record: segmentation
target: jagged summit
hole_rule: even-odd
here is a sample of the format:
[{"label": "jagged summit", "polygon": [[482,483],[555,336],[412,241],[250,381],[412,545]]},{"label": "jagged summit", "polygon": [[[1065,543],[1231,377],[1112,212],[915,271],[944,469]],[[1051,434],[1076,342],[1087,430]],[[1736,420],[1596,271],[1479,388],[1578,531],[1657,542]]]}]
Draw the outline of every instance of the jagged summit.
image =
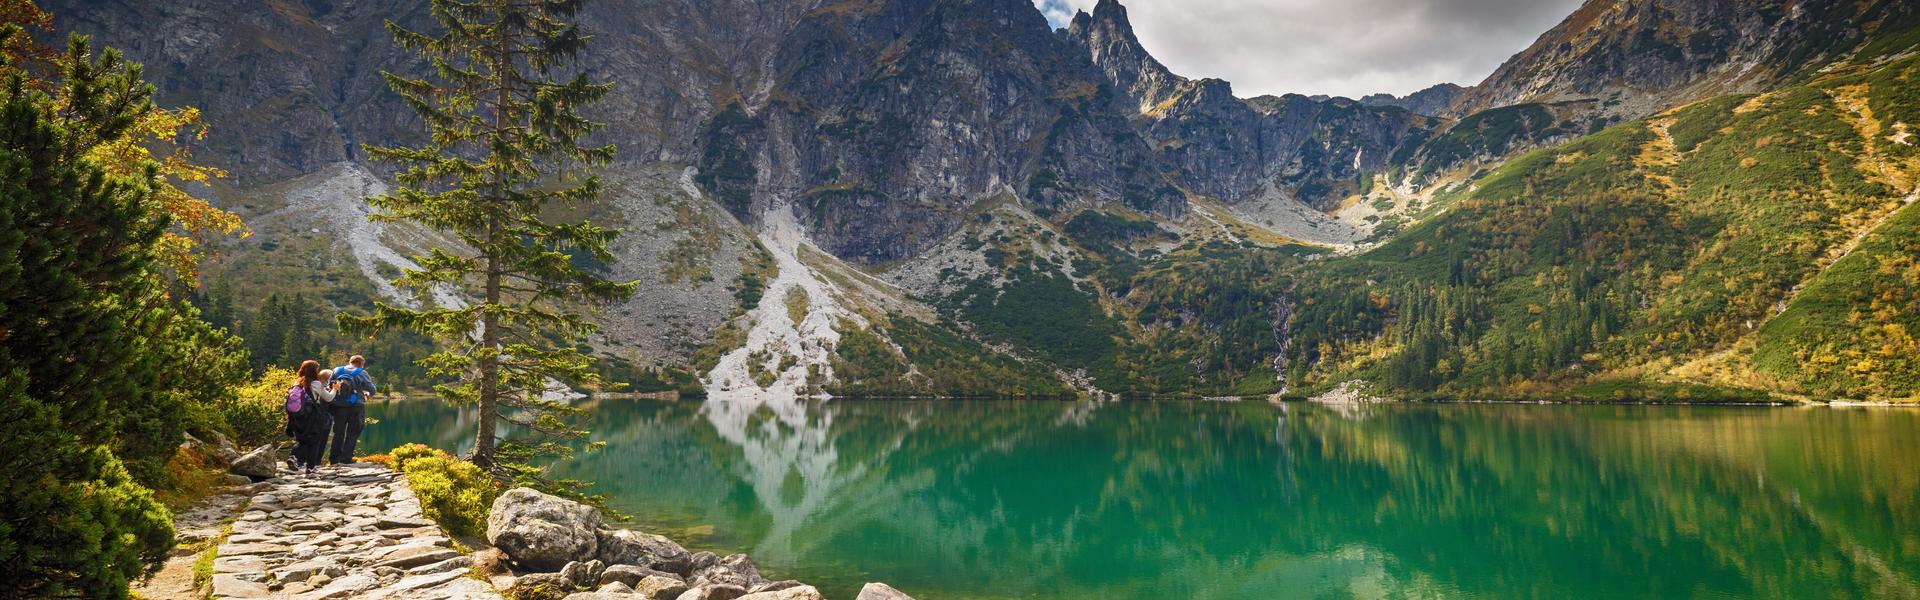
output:
[{"label": "jagged summit", "polygon": [[1078,12],[1067,30],[1066,37],[1085,49],[1091,61],[1140,113],[1148,113],[1161,103],[1176,95],[1189,83],[1187,79],[1174,74],[1142,46],[1133,30],[1126,8],[1116,0],[1102,0],[1091,14],[1084,11]]}]

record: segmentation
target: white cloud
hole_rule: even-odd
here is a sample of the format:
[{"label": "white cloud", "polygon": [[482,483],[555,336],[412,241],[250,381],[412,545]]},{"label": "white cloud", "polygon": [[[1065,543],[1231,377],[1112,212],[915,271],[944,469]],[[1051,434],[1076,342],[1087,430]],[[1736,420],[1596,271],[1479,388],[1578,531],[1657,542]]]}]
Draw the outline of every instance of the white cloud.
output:
[{"label": "white cloud", "polygon": [[[1174,72],[1192,78],[1211,77],[1229,80],[1240,97],[1289,93],[1360,96],[1381,91],[1401,95],[1443,82],[1475,84],[1508,57],[1522,49],[1576,8],[1581,0],[1123,0],[1142,44]],[[1054,26],[1064,27],[1077,9],[1091,12],[1098,0],[1033,0]]]}]

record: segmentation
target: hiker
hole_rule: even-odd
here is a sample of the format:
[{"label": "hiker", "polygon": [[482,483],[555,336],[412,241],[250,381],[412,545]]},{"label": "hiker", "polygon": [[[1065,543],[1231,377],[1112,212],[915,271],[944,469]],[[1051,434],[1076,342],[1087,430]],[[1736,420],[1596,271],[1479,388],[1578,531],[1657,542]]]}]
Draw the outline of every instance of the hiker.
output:
[{"label": "hiker", "polygon": [[332,441],[329,456],[329,464],[338,465],[352,464],[355,448],[364,424],[365,403],[375,391],[375,386],[370,374],[365,370],[365,358],[356,354],[349,359],[347,365],[335,368],[332,375],[336,386],[336,394],[328,406],[332,422],[331,427]]},{"label": "hiker", "polygon": [[[306,360],[299,366],[293,390],[289,390],[287,434],[296,440],[290,465],[297,471],[303,469],[311,475],[319,465],[322,451],[326,445],[330,420],[328,404],[336,395],[330,380],[332,372],[320,370],[318,361]],[[296,394],[302,394],[296,409]]]}]

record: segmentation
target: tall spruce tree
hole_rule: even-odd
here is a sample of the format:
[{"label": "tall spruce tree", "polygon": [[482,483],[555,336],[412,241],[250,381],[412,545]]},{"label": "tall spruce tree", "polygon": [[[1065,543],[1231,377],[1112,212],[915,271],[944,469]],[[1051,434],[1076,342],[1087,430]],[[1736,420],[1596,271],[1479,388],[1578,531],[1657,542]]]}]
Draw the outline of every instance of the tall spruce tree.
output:
[{"label": "tall spruce tree", "polygon": [[[569,440],[585,434],[567,421],[576,410],[548,393],[556,383],[593,383],[592,358],[574,346],[596,329],[583,312],[590,305],[630,296],[635,284],[616,283],[576,267],[576,255],[608,262],[607,244],[617,232],[587,223],[552,222],[542,215],[552,205],[576,206],[595,200],[601,185],[587,168],[611,160],[613,146],[586,146],[583,139],[600,125],[579,115],[579,109],[601,98],[611,86],[562,72],[588,41],[573,22],[582,0],[431,0],[429,11],[444,31],[434,36],[387,23],[398,44],[424,56],[433,67],[431,79],[383,73],[390,86],[417,112],[427,126],[426,143],[411,147],[368,147],[369,154],[402,165],[394,192],[369,198],[379,220],[409,222],[446,233],[463,243],[458,247],[434,248],[394,282],[416,295],[413,307],[378,302],[372,316],[340,316],[344,330],[374,333],[398,328],[430,334],[443,348],[420,362],[435,377],[460,376],[459,382],[436,387],[443,400],[477,407],[476,442],[470,460],[503,476],[537,480],[541,472],[529,463],[535,455],[567,455]],[[434,301],[448,291],[465,299],[453,306]],[[505,440],[495,438],[502,421],[515,427]]]}]

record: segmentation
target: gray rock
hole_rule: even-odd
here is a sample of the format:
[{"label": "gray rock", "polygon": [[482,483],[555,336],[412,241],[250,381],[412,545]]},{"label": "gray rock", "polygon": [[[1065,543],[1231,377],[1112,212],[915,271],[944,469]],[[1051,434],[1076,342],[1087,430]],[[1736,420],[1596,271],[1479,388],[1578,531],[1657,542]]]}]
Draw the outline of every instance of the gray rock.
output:
[{"label": "gray rock", "polygon": [[750,558],[743,554],[734,554],[718,560],[711,566],[691,573],[690,581],[695,584],[725,584],[738,586],[745,589],[769,582],[758,573]]},{"label": "gray rock", "polygon": [[626,565],[618,564],[606,567],[599,577],[598,583],[604,585],[613,582],[619,582],[637,588],[640,581],[648,577],[662,577],[682,582],[682,577],[677,574],[634,565]]},{"label": "gray rock", "polygon": [[745,588],[737,585],[723,584],[715,584],[711,585],[702,585],[690,589],[678,596],[676,600],[734,600],[747,594]]},{"label": "gray rock", "polygon": [[494,575],[487,578],[488,581],[494,589],[503,591],[510,590],[517,585],[518,577],[511,575]]},{"label": "gray rock", "polygon": [[620,594],[624,595],[633,593],[633,588],[624,583],[618,581],[602,585],[596,592],[604,594]]},{"label": "gray rock", "polygon": [[602,525],[597,511],[588,506],[526,488],[515,488],[501,495],[492,505],[488,519],[487,540],[518,563],[534,569],[557,569],[569,562],[593,559],[597,548],[597,531]]},{"label": "gray rock", "polygon": [[[435,540],[415,540],[407,543],[382,547],[365,555],[369,561],[383,561],[403,553],[415,552],[441,548],[441,544]],[[361,546],[375,543],[372,538],[360,537],[354,537],[343,541],[342,546]]]},{"label": "gray rock", "polygon": [[397,582],[384,588],[385,591],[394,592],[404,592],[436,586],[464,576],[468,571],[464,568],[438,573],[412,575],[402,578]]},{"label": "gray rock", "polygon": [[361,574],[352,574],[329,581],[324,587],[296,596],[296,600],[330,600],[336,598],[347,598],[356,596],[379,585],[379,581],[372,577]]},{"label": "gray rock", "polygon": [[689,573],[706,569],[712,566],[718,562],[719,557],[711,552],[703,551],[690,554],[688,570]]},{"label": "gray rock", "polygon": [[274,571],[274,576],[276,580],[283,584],[305,581],[316,575],[326,573],[330,576],[338,576],[345,572],[329,560],[318,559],[295,563]]},{"label": "gray rock", "polygon": [[572,582],[576,587],[587,588],[596,584],[604,569],[604,564],[597,560],[585,562],[570,562],[561,569],[560,573],[562,577]]},{"label": "gray rock", "polygon": [[259,556],[251,555],[222,555],[215,559],[213,566],[213,573],[256,573],[265,571],[267,567],[265,560]]},{"label": "gray rock", "polygon": [[246,485],[252,483],[252,479],[246,476],[232,473],[229,473],[224,476],[226,484],[235,486],[242,485]]},{"label": "gray rock", "polygon": [[854,600],[913,600],[911,597],[883,583],[867,583]]},{"label": "gray rock", "polygon": [[470,558],[466,556],[457,556],[457,557],[434,563],[417,566],[407,569],[410,574],[427,574],[442,573],[458,569],[469,568],[472,563]]},{"label": "gray rock", "polygon": [[556,600],[580,590],[572,582],[558,573],[534,573],[516,577],[507,591],[509,596],[521,600]]},{"label": "gray rock", "polygon": [[242,456],[238,449],[236,444],[229,438],[220,432],[215,431],[209,432],[209,436],[217,449],[216,451],[222,460],[230,464],[236,461]]},{"label": "gray rock", "polygon": [[778,591],[803,586],[803,583],[795,580],[784,580],[765,583],[749,588],[749,594],[756,594],[766,592]]},{"label": "gray rock", "polygon": [[289,551],[290,547],[282,544],[266,543],[244,543],[240,544],[223,544],[218,551],[219,555],[224,556],[278,554]]},{"label": "gray rock", "polygon": [[676,578],[661,576],[646,576],[638,584],[633,586],[636,594],[650,600],[676,600],[690,589],[686,583]]},{"label": "gray rock", "polygon": [[376,521],[375,526],[380,529],[420,528],[434,526],[434,522],[425,519],[415,518],[383,517]]},{"label": "gray rock", "polygon": [[274,445],[264,445],[234,460],[229,469],[231,473],[244,476],[256,481],[273,478],[278,475],[279,455]]},{"label": "gray rock", "polygon": [[417,547],[390,554],[384,559],[374,565],[378,567],[387,567],[399,569],[407,569],[454,559],[461,556],[455,549],[436,547]]},{"label": "gray rock", "polygon": [[691,565],[691,555],[686,549],[662,536],[622,529],[604,529],[597,533],[598,559],[610,565],[635,565],[673,573],[686,573]]},{"label": "gray rock", "polygon": [[231,574],[215,574],[212,579],[213,596],[220,598],[268,598],[270,593],[267,585],[261,582],[247,581]]},{"label": "gray rock", "polygon": [[752,593],[742,596],[737,600],[824,600],[817,588],[805,585],[798,585],[791,587],[783,588],[778,590]]}]

